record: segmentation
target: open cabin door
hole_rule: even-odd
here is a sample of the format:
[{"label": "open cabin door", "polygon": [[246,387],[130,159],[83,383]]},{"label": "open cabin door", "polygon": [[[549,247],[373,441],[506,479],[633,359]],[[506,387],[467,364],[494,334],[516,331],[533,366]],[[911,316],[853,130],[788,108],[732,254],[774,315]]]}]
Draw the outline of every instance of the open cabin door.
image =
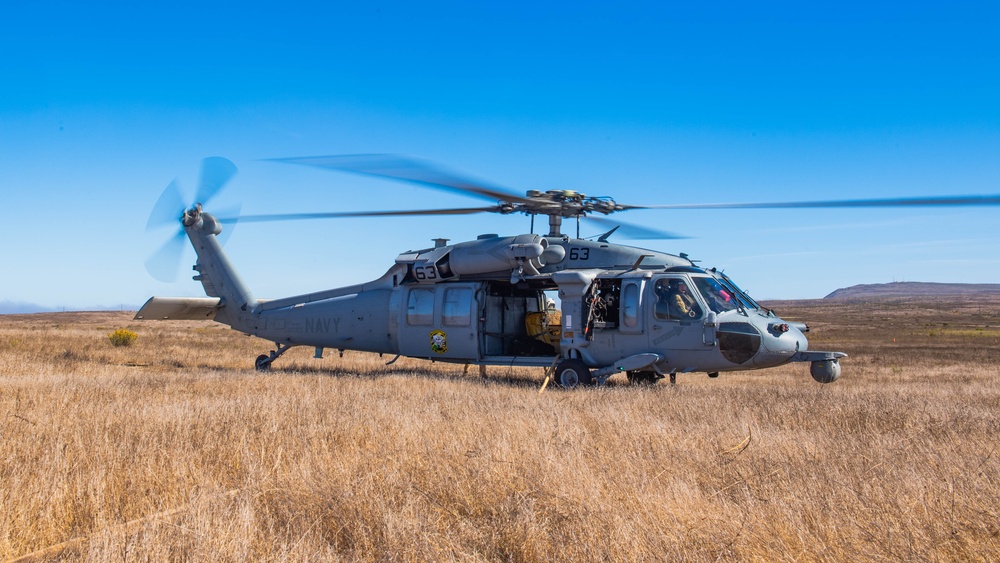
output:
[{"label": "open cabin door", "polygon": [[[553,302],[551,311],[547,305],[546,288],[525,288],[507,282],[491,281],[484,284],[481,330],[481,347],[484,359],[507,362],[514,358],[552,358],[558,354],[557,348],[561,327],[561,315]],[[547,290],[555,294],[555,287]]]},{"label": "open cabin door", "polygon": [[479,350],[477,334],[478,318],[477,292],[479,283],[449,283],[436,285],[418,285],[406,288],[403,303],[404,310],[399,329],[399,352],[406,356],[434,359],[479,359]]}]

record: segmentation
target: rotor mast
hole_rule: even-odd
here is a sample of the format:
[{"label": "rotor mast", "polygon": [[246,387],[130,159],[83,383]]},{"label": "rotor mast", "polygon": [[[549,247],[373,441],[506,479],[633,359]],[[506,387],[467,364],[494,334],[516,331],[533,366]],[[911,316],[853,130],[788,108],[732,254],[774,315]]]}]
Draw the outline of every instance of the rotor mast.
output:
[{"label": "rotor mast", "polygon": [[545,236],[550,237],[560,237],[562,236],[561,232],[562,216],[557,214],[549,214],[549,233]]}]

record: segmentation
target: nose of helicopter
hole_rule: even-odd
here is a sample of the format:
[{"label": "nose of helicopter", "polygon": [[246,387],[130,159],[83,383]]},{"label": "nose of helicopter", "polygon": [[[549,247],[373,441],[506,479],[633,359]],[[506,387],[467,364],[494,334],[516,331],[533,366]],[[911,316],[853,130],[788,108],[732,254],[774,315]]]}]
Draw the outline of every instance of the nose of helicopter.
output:
[{"label": "nose of helicopter", "polygon": [[797,353],[808,349],[808,341],[804,334],[801,326],[795,323],[790,323],[776,317],[761,317],[758,324],[762,337],[762,344],[761,349],[754,362],[759,367],[769,367],[779,365],[788,361]]}]

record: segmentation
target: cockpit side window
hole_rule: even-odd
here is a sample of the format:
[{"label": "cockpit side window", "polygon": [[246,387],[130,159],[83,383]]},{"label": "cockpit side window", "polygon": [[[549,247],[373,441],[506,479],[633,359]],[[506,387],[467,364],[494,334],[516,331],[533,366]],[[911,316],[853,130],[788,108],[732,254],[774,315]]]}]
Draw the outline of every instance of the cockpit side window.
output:
[{"label": "cockpit side window", "polygon": [[703,313],[702,309],[695,296],[693,291],[683,279],[664,279],[658,279],[654,287],[656,298],[654,313],[656,318],[670,320],[693,319],[701,317]]},{"label": "cockpit side window", "polygon": [[720,284],[716,279],[708,277],[695,277],[693,281],[710,308],[717,313],[721,313],[732,310],[737,309],[739,304],[735,295]]}]

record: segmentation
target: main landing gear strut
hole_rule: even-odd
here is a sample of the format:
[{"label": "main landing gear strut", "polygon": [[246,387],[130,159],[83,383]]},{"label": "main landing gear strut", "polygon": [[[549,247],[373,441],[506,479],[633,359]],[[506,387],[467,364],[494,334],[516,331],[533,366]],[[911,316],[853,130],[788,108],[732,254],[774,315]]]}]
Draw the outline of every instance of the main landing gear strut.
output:
[{"label": "main landing gear strut", "polygon": [[272,362],[282,355],[286,351],[292,346],[276,343],[277,350],[273,350],[268,354],[263,354],[257,357],[254,365],[256,370],[262,372],[269,371]]}]

